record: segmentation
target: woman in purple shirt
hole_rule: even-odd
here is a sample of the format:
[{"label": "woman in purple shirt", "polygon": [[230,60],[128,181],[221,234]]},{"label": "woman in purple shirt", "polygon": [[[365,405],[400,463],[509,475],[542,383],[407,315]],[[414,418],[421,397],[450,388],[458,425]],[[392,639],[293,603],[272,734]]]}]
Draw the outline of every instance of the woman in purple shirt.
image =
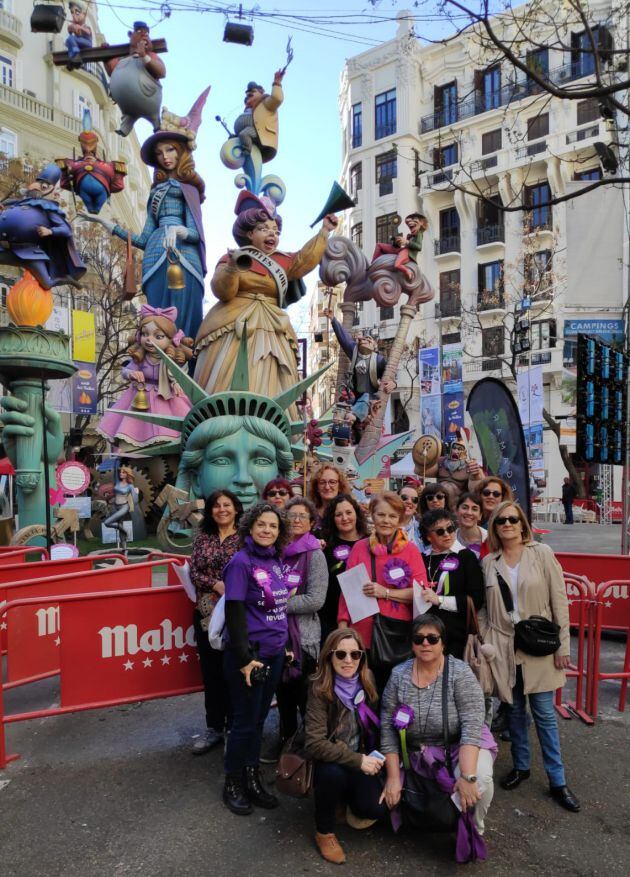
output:
[{"label": "woman in purple shirt", "polygon": [[288,536],[283,513],[268,503],[260,502],[243,516],[239,525],[242,548],[227,565],[224,572],[227,641],[224,662],[224,672],[232,706],[232,723],[225,750],[225,782],[222,801],[236,815],[246,815],[252,812],[252,804],[268,809],[278,807],[278,799],[264,789],[260,779],[259,766],[263,726],[287,656],[288,627],[286,613],[288,590],[284,575],[281,553]]}]

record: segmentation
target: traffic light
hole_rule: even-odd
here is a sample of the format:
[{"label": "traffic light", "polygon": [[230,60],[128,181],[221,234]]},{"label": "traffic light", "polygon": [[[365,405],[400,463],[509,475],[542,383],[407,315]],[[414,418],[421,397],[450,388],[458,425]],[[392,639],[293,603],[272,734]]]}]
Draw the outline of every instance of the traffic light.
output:
[{"label": "traffic light", "polygon": [[577,363],[577,455],[585,461],[611,465],[624,465],[626,452],[626,416],[628,369],[628,358],[621,352],[591,336],[578,334]]}]

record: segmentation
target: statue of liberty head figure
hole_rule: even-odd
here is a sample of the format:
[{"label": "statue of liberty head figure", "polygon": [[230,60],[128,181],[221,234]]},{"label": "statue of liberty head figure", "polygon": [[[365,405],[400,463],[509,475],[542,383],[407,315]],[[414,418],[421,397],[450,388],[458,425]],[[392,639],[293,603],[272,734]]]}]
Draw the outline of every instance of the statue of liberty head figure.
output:
[{"label": "statue of liberty head figure", "polygon": [[125,413],[180,432],[181,441],[151,448],[152,453],[181,454],[176,487],[186,491],[191,500],[206,499],[214,490],[228,488],[236,494],[246,509],[255,504],[267,482],[278,477],[286,477],[293,464],[292,434],[303,433],[303,423],[291,424],[286,414],[287,410],[328,367],[323,368],[273,399],[249,392],[249,380],[247,350],[247,334],[244,328],[230,391],[209,395],[185,372],[160,350],[156,351],[165,361],[173,377],[186,392],[193,406],[184,418],[131,411]]}]

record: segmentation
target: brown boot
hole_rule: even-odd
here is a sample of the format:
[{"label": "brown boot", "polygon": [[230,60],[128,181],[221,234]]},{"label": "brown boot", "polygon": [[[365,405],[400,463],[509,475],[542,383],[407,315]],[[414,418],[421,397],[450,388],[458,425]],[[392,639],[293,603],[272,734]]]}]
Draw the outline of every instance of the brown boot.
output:
[{"label": "brown boot", "polygon": [[322,857],[329,862],[336,864],[343,864],[347,860],[344,852],[336,837],[333,833],[323,834],[316,832],[315,838],[318,849]]}]

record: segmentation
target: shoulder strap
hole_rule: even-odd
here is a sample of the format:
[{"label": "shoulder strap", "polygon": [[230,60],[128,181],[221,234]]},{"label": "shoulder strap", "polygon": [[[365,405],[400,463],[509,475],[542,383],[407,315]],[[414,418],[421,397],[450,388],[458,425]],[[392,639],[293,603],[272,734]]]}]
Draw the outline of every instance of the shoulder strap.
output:
[{"label": "shoulder strap", "polygon": [[376,574],[376,559],[374,553],[370,549],[368,544],[368,551],[370,552],[371,566],[372,581],[375,582],[377,581]]},{"label": "shoulder strap", "polygon": [[449,666],[450,662],[448,654],[445,656],[444,667],[442,677],[442,709],[443,731],[446,767],[450,775],[452,775],[452,760],[449,739],[450,739],[448,717],[448,688]]},{"label": "shoulder strap", "polygon": [[511,614],[514,610],[514,604],[511,589],[496,567],[495,570],[502,598],[507,612]]}]

